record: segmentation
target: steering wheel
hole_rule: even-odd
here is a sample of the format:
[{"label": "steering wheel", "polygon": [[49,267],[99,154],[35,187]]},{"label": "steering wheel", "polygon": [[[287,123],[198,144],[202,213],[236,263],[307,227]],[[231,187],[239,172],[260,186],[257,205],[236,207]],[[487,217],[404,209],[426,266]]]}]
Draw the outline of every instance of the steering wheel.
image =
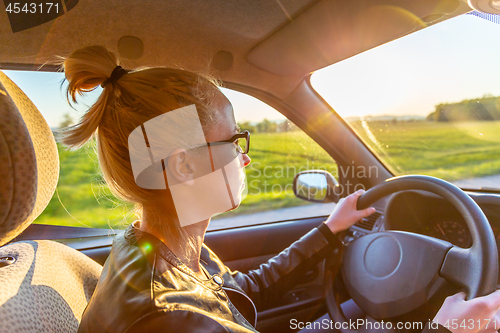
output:
[{"label": "steering wheel", "polygon": [[[467,249],[461,248],[442,240],[414,233],[397,231],[388,231],[372,233],[354,240],[345,246],[342,257],[342,273],[345,286],[353,301],[368,315],[377,320],[396,317],[407,313],[423,305],[442,288],[446,281],[466,291],[468,299],[488,294],[495,291],[498,277],[498,251],[495,238],[488,220],[477,204],[459,188],[445,181],[430,176],[413,175],[392,178],[370,189],[358,199],[357,208],[364,209],[383,197],[396,192],[407,190],[425,190],[439,195],[453,204],[465,220],[472,237],[472,246]],[[331,271],[326,280],[326,299],[330,318],[336,322],[342,332],[356,332],[349,329],[344,315],[334,295],[333,286],[334,275]]]}]

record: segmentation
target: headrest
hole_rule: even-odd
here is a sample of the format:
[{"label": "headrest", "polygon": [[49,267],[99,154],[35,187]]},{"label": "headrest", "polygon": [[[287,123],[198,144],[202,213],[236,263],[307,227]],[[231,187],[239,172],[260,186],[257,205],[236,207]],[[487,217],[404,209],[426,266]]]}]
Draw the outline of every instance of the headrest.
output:
[{"label": "headrest", "polygon": [[48,204],[55,190],[59,174],[59,161],[56,143],[51,130],[43,117],[35,106],[16,84],[12,82],[5,74],[0,71],[0,246],[4,245],[22,232],[38,217]]}]

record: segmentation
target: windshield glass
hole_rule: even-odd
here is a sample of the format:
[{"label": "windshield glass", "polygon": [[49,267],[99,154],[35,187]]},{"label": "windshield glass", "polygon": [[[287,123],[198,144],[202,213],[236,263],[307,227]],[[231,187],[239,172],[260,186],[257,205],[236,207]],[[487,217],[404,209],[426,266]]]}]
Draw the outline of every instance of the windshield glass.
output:
[{"label": "windshield glass", "polygon": [[441,178],[467,189],[500,189],[500,67],[497,62],[500,57],[500,28],[498,15],[489,15],[487,19],[478,17],[479,13],[470,13],[440,23],[335,64],[314,73],[311,80],[313,86],[340,116],[344,118],[362,139],[395,175],[412,174],[423,174]]}]

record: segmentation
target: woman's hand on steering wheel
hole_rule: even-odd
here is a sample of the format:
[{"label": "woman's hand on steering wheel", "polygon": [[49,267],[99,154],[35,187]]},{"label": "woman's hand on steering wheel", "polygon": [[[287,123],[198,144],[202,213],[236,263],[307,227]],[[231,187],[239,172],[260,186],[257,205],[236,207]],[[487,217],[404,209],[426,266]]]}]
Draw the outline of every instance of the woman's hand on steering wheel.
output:
[{"label": "woman's hand on steering wheel", "polygon": [[366,192],[363,190],[359,190],[354,193],[350,195],[345,198],[340,199],[332,213],[325,222],[330,229],[334,234],[347,229],[363,218],[375,213],[375,208],[371,207],[361,210],[357,210],[356,205],[359,197]]},{"label": "woman's hand on steering wheel", "polygon": [[488,295],[481,297],[477,297],[468,301],[465,300],[466,294],[464,291],[451,296],[447,297],[442,306],[436,315],[433,321],[442,325],[454,333],[495,332],[500,328],[500,318],[498,312],[500,308],[500,289]]}]

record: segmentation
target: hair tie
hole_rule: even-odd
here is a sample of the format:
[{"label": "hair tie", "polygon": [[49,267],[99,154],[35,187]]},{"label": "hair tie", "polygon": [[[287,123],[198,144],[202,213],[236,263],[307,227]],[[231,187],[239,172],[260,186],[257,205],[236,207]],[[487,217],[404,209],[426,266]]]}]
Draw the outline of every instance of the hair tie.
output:
[{"label": "hair tie", "polygon": [[104,88],[107,84],[111,83],[112,84],[116,82],[118,80],[124,75],[128,73],[128,71],[124,69],[120,66],[116,66],[118,67],[115,67],[110,77],[101,84],[101,87]]}]

